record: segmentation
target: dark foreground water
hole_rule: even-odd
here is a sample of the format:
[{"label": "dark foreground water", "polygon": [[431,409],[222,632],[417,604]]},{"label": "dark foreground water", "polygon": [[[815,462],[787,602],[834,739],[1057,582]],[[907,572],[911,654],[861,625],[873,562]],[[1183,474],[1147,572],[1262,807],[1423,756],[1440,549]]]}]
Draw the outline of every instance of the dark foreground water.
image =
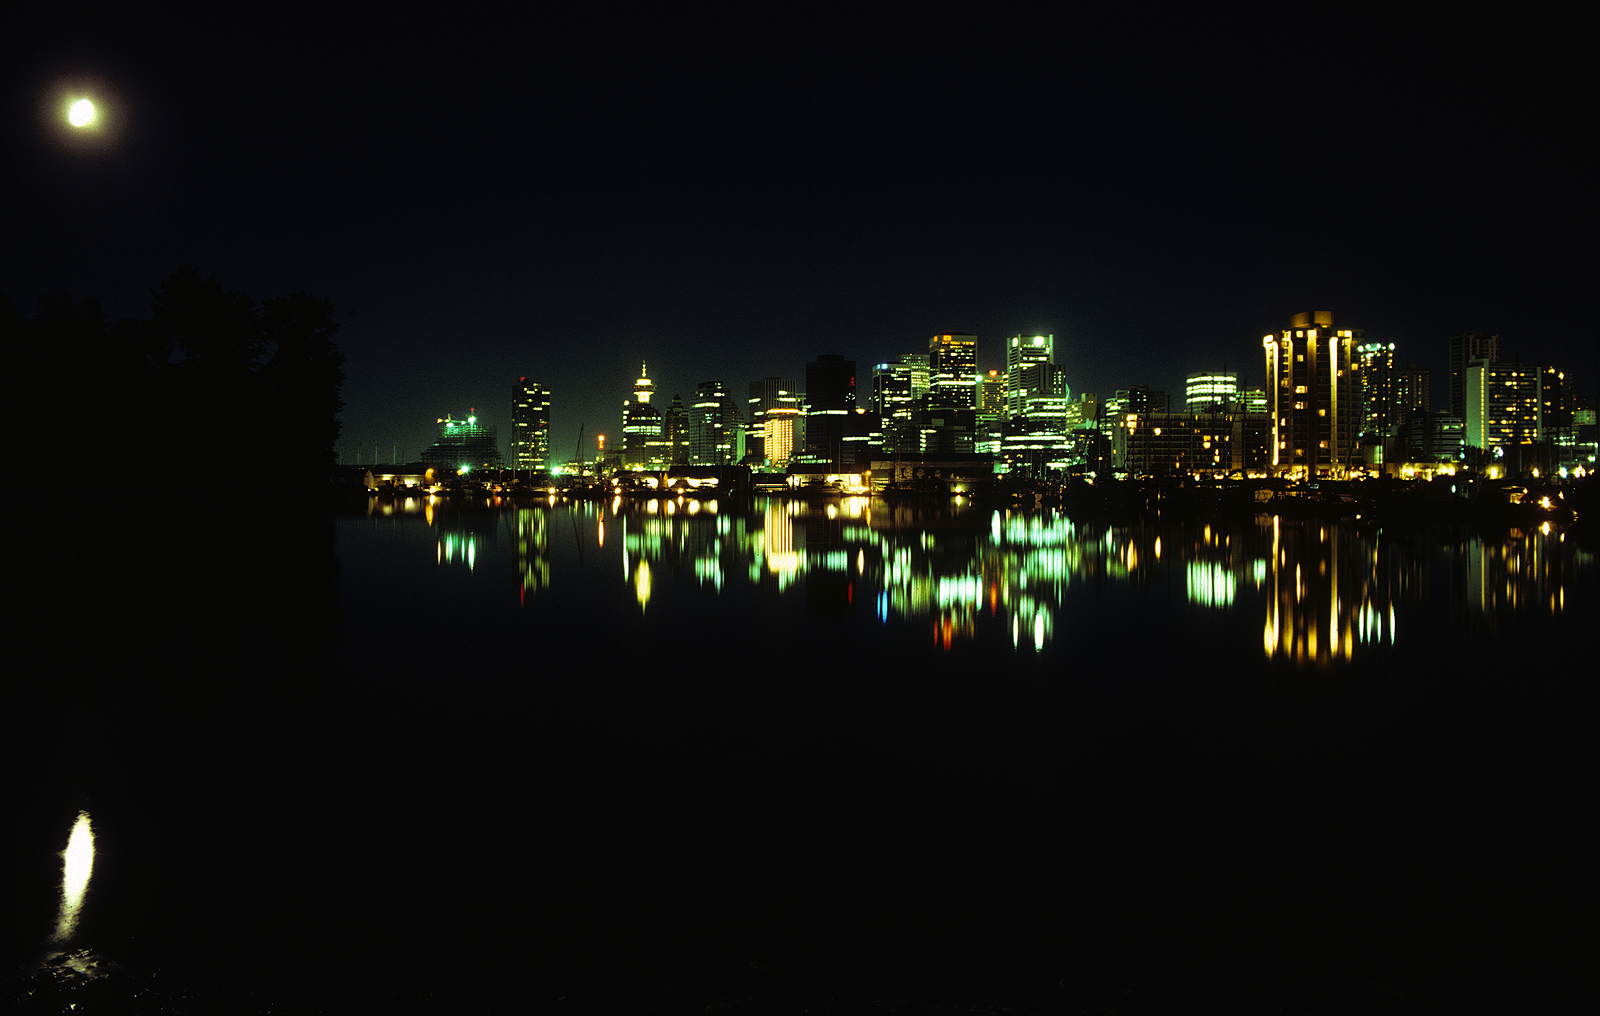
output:
[{"label": "dark foreground water", "polygon": [[[1433,1011],[1552,994],[1582,961],[1579,857],[1598,568],[1558,530],[1385,529],[1360,523],[1069,519],[1054,512],[890,508],[877,501],[811,508],[772,503],[749,510],[681,505],[414,505],[287,529],[254,515],[145,523],[101,549],[77,532],[16,642],[4,718],[7,800],[0,904],[12,977],[0,1002],[23,1011],[575,1011],[860,1011],[873,1000],[1009,1004],[1027,1011]],[[59,942],[62,853],[78,813],[91,816],[96,855],[76,923]]]}]

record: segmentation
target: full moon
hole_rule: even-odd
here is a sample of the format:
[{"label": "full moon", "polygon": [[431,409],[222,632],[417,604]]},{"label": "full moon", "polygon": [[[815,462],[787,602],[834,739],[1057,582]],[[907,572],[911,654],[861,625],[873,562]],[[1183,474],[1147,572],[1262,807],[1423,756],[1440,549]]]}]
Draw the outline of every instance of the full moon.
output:
[{"label": "full moon", "polygon": [[82,127],[91,123],[95,117],[95,108],[89,99],[80,99],[71,106],[68,117],[70,123],[76,127]]}]

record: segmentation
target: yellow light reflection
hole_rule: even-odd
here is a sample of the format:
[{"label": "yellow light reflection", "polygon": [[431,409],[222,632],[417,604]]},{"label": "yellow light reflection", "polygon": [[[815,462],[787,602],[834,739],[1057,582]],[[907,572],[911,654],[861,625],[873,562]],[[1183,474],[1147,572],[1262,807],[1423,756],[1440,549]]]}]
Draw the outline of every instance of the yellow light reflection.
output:
[{"label": "yellow light reflection", "polygon": [[60,911],[52,942],[66,942],[74,933],[82,904],[92,872],[94,851],[94,838],[88,812],[80,812],[70,834],[67,847],[63,854],[63,875]]},{"label": "yellow light reflection", "polygon": [[635,577],[635,593],[637,602],[643,613],[651,597],[651,576],[648,561],[641,561]]}]

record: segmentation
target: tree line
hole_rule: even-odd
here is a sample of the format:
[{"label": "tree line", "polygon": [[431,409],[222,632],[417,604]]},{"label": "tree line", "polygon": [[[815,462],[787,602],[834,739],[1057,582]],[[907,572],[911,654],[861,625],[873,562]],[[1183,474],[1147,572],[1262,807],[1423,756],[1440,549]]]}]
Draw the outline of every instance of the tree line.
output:
[{"label": "tree line", "polygon": [[24,318],[7,295],[0,293],[0,328],[19,368],[26,419],[16,422],[15,438],[31,431],[37,439],[22,446],[80,474],[123,485],[201,488],[212,485],[325,485],[341,426],[343,358],[332,339],[338,329],[332,303],[302,292],[260,300],[225,288],[217,277],[185,264],[152,290],[149,317],[108,322],[98,300],[55,290],[39,296],[36,316]]}]

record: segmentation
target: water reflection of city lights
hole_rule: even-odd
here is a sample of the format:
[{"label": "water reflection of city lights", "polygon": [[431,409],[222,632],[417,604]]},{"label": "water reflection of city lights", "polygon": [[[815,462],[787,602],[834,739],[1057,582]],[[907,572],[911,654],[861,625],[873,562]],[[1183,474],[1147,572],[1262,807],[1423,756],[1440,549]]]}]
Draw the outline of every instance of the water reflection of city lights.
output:
[{"label": "water reflection of city lights", "polygon": [[1212,562],[1190,561],[1187,566],[1188,594],[1190,600],[1203,606],[1218,607],[1230,606],[1234,602],[1235,584],[1233,575],[1219,563]]},{"label": "water reflection of city lights", "polygon": [[640,562],[634,578],[635,596],[642,613],[649,602],[651,592],[651,575],[648,560]]},{"label": "water reflection of city lights", "polygon": [[[1191,529],[1145,520],[1114,524],[1073,522],[1057,511],[968,511],[965,525],[947,509],[838,503],[826,505],[774,498],[757,514],[712,511],[709,502],[682,501],[675,517],[642,501],[608,505],[623,522],[621,565],[643,609],[658,565],[685,570],[722,595],[759,587],[781,594],[812,576],[829,575],[848,580],[814,585],[810,594],[869,604],[878,621],[932,621],[936,645],[953,650],[964,641],[1009,634],[1015,650],[1044,651],[1054,637],[1054,621],[1073,610],[1072,590],[1121,583],[1178,590],[1188,603],[1203,610],[1246,612],[1261,624],[1263,655],[1303,666],[1327,666],[1397,641],[1397,617],[1439,582],[1429,578],[1430,552],[1409,534],[1402,540],[1371,528],[1269,517],[1233,528],[1217,523]],[[1462,535],[1442,537],[1436,552],[1452,559],[1444,573],[1470,631],[1492,624],[1495,611],[1533,607],[1554,613],[1564,609],[1563,570],[1559,530],[1543,524],[1488,543]],[[461,556],[467,537],[442,538],[442,554]]]}]

